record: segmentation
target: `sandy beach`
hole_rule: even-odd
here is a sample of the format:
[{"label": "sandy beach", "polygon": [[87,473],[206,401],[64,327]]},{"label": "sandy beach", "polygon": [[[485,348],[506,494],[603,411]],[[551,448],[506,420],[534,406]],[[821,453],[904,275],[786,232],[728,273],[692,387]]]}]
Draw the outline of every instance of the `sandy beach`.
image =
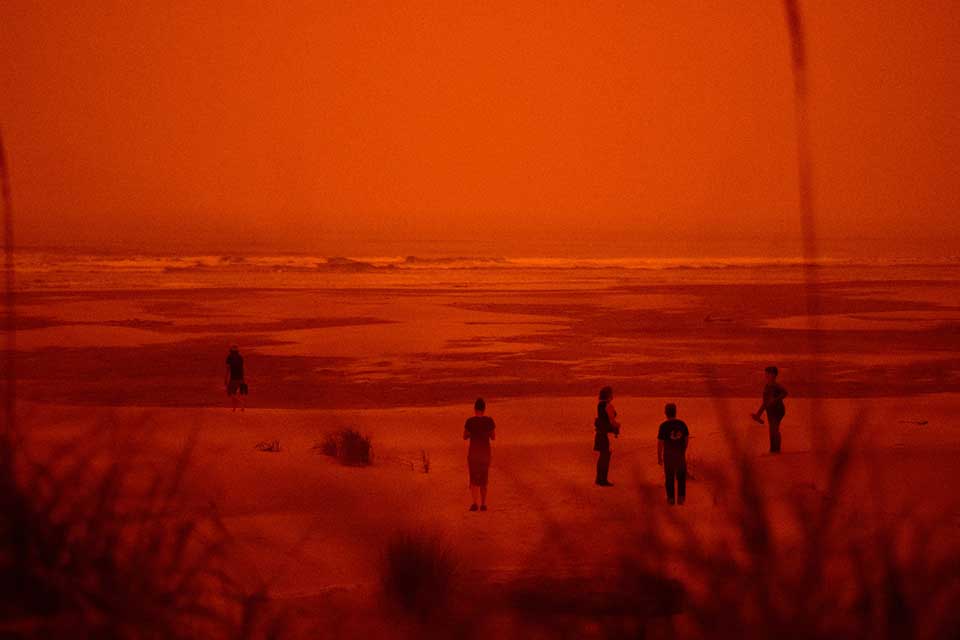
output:
[{"label": "sandy beach", "polygon": [[[843,511],[894,521],[908,511],[915,522],[940,526],[934,547],[949,550],[960,544],[960,512],[949,481],[960,446],[960,361],[955,344],[960,318],[954,267],[827,269],[816,293],[822,313],[811,330],[797,268],[788,266],[673,271],[517,268],[338,274],[339,286],[308,287],[315,273],[295,274],[284,287],[265,286],[276,274],[239,270],[250,287],[223,287],[238,271],[203,273],[169,287],[170,271],[153,275],[151,288],[24,287],[17,335],[20,411],[31,450],[40,461],[64,443],[104,440],[105,450],[160,470],[191,444],[182,510],[214,509],[230,539],[229,564],[245,584],[265,590],[275,611],[283,611],[299,636],[337,617],[345,635],[385,628],[376,610],[383,548],[399,530],[435,535],[449,544],[464,582],[493,589],[527,579],[561,580],[602,574],[643,549],[642,527],[678,530],[678,520],[708,539],[725,535],[742,497],[725,480],[739,459],[750,459],[775,530],[788,541],[799,534],[795,505],[837,503]],[[674,401],[691,430],[689,501],[668,512],[656,459],[656,430],[666,401]],[[477,396],[484,396],[497,425],[488,513],[470,513],[462,426]],[[613,384],[624,430],[613,446],[612,489],[593,486],[592,438],[596,388]],[[766,428],[749,420],[762,386],[762,368],[773,361],[790,391],[782,455],[769,455]],[[375,464],[364,468],[342,466],[314,450],[325,435],[348,426],[372,437]],[[223,360],[230,342],[242,345],[251,392],[246,412],[231,412],[223,388]],[[839,490],[830,479],[830,464],[853,428],[851,472]],[[682,613],[650,627],[666,635],[684,625]],[[257,451],[257,442],[279,440],[280,452]],[[498,618],[488,623],[505,631],[514,623]]]}]

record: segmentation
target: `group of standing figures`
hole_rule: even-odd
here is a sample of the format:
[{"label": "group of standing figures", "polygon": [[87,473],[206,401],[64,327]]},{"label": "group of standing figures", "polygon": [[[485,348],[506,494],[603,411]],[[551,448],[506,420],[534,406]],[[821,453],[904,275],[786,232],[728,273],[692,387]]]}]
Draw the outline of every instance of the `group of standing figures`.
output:
[{"label": "group of standing figures", "polygon": [[[690,432],[685,422],[677,418],[677,405],[669,402],[664,408],[666,420],[660,424],[657,437],[657,462],[663,469],[667,502],[671,505],[684,505],[686,497],[686,453]],[[486,511],[487,488],[491,453],[491,441],[495,439],[495,422],[485,414],[486,404],[480,397],[474,404],[475,415],[466,421],[463,438],[469,440],[468,463],[472,501],[469,511]],[[612,453],[610,436],[619,437],[621,427],[613,401],[613,388],[608,386],[600,389],[595,426],[594,450],[598,453],[595,484],[601,487],[613,487],[608,478]],[[774,365],[765,369],[766,382],[760,407],[751,416],[756,422],[765,423],[762,415],[766,412],[769,429],[770,453],[779,453],[781,448],[780,425],[786,413],[784,402],[788,391],[777,381],[778,369]]]},{"label": "group of standing figures", "polygon": [[[657,461],[664,469],[664,480],[668,504],[684,505],[686,497],[686,453],[690,432],[685,422],[677,418],[677,405],[669,402],[664,409],[666,420],[660,424],[657,437]],[[491,459],[491,441],[495,440],[495,424],[493,419],[485,415],[486,403],[481,397],[474,402],[474,416],[467,419],[462,437],[469,442],[467,459],[472,500],[470,511],[487,511],[487,493],[489,470]],[[605,385],[600,391],[595,422],[594,450],[598,453],[595,484],[601,487],[613,487],[608,478],[612,454],[610,436],[619,437],[621,427],[613,401],[613,388]],[[784,402],[788,391],[777,382],[778,370],[774,365],[765,369],[766,384],[763,391],[761,406],[751,416],[756,422],[763,423],[765,412],[769,429],[770,453],[779,453],[781,448],[780,425],[786,413]],[[243,410],[247,387],[244,377],[243,359],[236,344],[231,346],[226,362],[225,385],[234,407]]]}]

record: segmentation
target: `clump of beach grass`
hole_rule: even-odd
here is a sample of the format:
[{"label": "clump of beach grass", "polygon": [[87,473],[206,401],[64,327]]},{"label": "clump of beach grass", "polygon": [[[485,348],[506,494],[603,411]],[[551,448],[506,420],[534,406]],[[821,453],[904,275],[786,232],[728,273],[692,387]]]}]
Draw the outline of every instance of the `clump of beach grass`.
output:
[{"label": "clump of beach grass", "polygon": [[312,448],[321,454],[335,458],[343,464],[350,466],[370,466],[373,461],[372,437],[368,435],[364,435],[354,428],[343,428],[327,435]]},{"label": "clump of beach grass", "polygon": [[273,439],[274,440],[264,441],[260,442],[255,445],[255,449],[259,451],[266,452],[280,452],[281,450],[279,440]]}]

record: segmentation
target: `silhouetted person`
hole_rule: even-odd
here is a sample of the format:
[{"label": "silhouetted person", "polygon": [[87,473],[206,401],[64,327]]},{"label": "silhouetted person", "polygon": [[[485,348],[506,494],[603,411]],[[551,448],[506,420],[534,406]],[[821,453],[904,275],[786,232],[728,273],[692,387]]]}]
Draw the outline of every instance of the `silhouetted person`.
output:
[{"label": "silhouetted person", "polygon": [[233,344],[230,348],[226,361],[226,365],[225,384],[228,395],[231,399],[234,412],[240,406],[242,412],[245,407],[245,401],[247,393],[247,386],[244,380],[244,362],[237,345]]},{"label": "silhouetted person", "polygon": [[[686,496],[686,461],[685,457],[689,436],[689,431],[687,426],[683,421],[676,418],[677,408],[674,403],[669,403],[664,406],[667,420],[660,424],[658,435],[658,445],[657,449],[658,463],[664,467],[667,502],[671,505],[677,503],[683,506]],[[676,499],[675,494],[674,480],[676,480]]]},{"label": "silhouetted person", "polygon": [[769,427],[770,453],[779,453],[781,449],[781,439],[780,426],[786,412],[783,400],[788,396],[787,390],[777,382],[778,370],[777,366],[770,366],[765,369],[766,384],[763,391],[761,407],[751,416],[754,420],[762,424],[764,421],[761,415],[766,411]]},{"label": "silhouetted person", "polygon": [[595,423],[595,431],[594,450],[599,453],[597,464],[596,478],[595,483],[599,486],[609,487],[614,485],[608,481],[611,452],[609,434],[613,433],[616,438],[620,431],[620,424],[617,420],[617,413],[612,403],[613,397],[612,387],[606,386],[600,390]]},{"label": "silhouetted person", "polygon": [[469,440],[469,445],[467,461],[468,462],[470,489],[473,501],[470,507],[470,511],[477,511],[479,498],[479,511],[487,511],[486,503],[488,480],[488,473],[491,460],[491,440],[495,440],[495,424],[492,418],[485,415],[485,401],[480,397],[474,403],[475,415],[467,419],[464,429],[464,440]]}]

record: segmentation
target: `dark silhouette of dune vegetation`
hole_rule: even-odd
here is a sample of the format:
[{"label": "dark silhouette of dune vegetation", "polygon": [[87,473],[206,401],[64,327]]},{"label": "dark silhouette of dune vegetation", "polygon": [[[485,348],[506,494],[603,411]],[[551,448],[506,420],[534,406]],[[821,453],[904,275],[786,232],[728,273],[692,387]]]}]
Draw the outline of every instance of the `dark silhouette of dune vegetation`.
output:
[{"label": "dark silhouette of dune vegetation", "polygon": [[383,591],[389,602],[398,605],[403,611],[425,619],[448,608],[455,582],[456,566],[450,547],[443,542],[440,537],[420,532],[398,532],[388,540],[382,558],[381,576]]},{"label": "dark silhouette of dune vegetation", "polygon": [[251,590],[231,577],[226,557],[232,542],[214,508],[187,509],[181,491],[192,449],[191,444],[167,467],[155,468],[130,455],[129,447],[117,452],[104,442],[114,425],[100,424],[96,432],[47,453],[41,462],[26,455],[22,439],[13,449],[9,438],[4,437],[0,474],[0,634],[9,632],[18,637],[56,638],[93,637],[130,638],[245,638],[279,626],[262,615],[263,590]]}]

